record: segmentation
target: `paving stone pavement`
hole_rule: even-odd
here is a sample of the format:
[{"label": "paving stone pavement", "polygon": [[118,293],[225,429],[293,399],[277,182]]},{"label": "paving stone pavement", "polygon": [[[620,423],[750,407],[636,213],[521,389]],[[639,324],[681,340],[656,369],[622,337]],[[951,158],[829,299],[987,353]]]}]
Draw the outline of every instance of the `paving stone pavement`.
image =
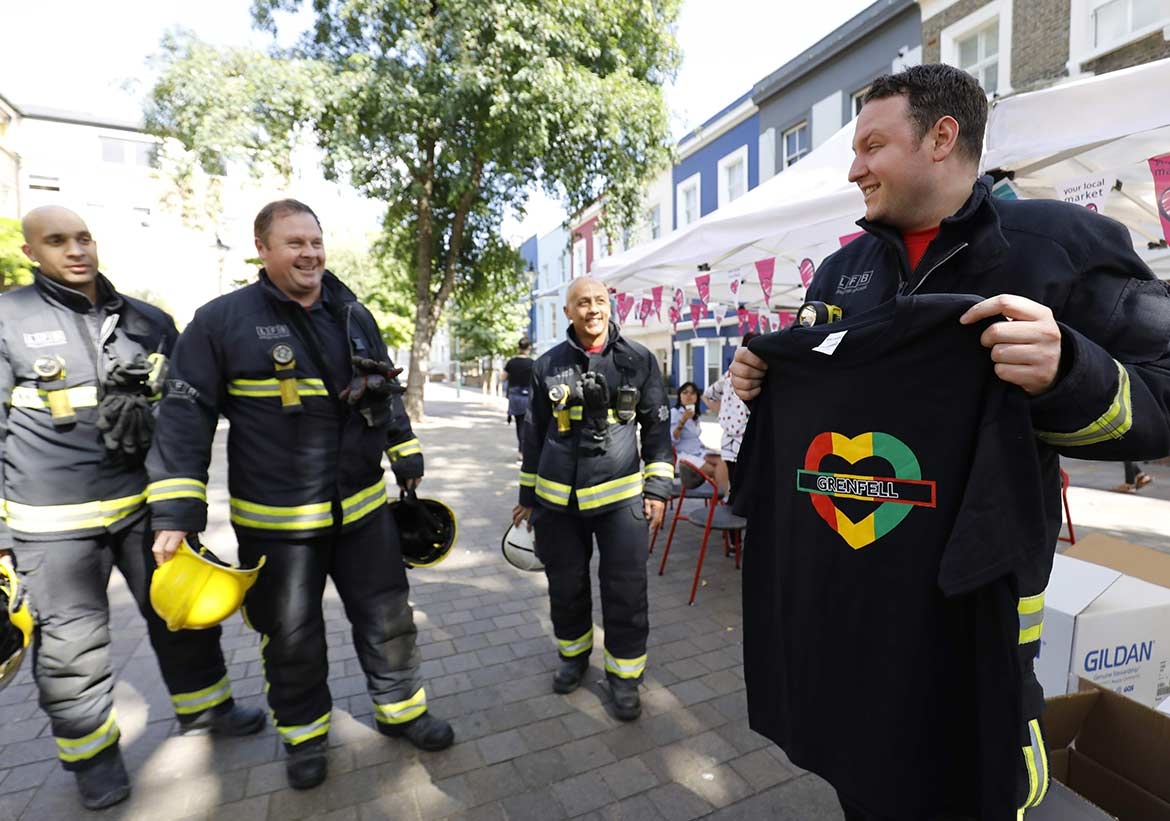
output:
[{"label": "paving stone pavement", "polygon": [[[117,711],[134,789],[128,802],[100,813],[86,813],[77,800],[71,777],[62,771],[27,668],[0,696],[0,821],[42,821],[94,817],[151,821],[226,821],[504,819],[776,819],[837,821],[841,815],[829,785],[792,765],[783,752],[747,728],[743,677],[739,577],[731,558],[709,549],[695,607],[686,606],[702,531],[681,522],[664,576],[656,576],[661,540],[650,563],[650,646],[641,720],[627,725],[612,718],[598,651],[584,687],[567,697],[551,693],[551,676],[556,660],[543,575],[518,572],[502,561],[499,544],[516,496],[515,440],[500,399],[428,385],[427,419],[416,426],[427,457],[427,477],[421,490],[447,502],[458,516],[460,530],[455,555],[437,567],[409,572],[430,708],[454,724],[458,743],[443,753],[419,753],[403,741],[385,739],[371,728],[371,708],[339,599],[330,585],[325,596],[333,702],[329,781],[315,790],[295,793],[285,785],[283,753],[273,728],[245,740],[179,737],[140,616],[117,574],[110,586]],[[236,616],[225,623],[223,644],[236,697],[244,704],[265,706],[257,637]],[[222,462],[226,430],[220,431],[209,494],[213,520],[204,541],[229,557],[233,553]],[[1135,521],[1163,521],[1170,502],[1145,497],[1134,501],[1153,505]],[[1109,488],[1121,466],[1105,466],[1092,480]],[[1170,469],[1159,467],[1157,487],[1170,491]],[[1163,540],[1157,524],[1149,525],[1152,541]],[[595,601],[595,628],[600,630],[600,603]]]}]

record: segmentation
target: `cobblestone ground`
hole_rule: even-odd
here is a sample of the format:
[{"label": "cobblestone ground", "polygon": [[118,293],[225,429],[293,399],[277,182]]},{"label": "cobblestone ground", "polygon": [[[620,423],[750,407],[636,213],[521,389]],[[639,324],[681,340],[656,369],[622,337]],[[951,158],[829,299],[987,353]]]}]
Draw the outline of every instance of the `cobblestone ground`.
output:
[{"label": "cobblestone ground", "polygon": [[[649,660],[640,721],[626,725],[612,718],[597,652],[585,687],[566,697],[551,693],[551,672],[556,662],[543,575],[516,572],[501,558],[499,544],[517,493],[513,433],[499,401],[430,385],[426,421],[415,427],[425,447],[428,471],[422,490],[449,503],[459,516],[460,534],[455,556],[435,568],[411,571],[412,595],[431,710],[454,723],[458,743],[443,753],[419,754],[405,742],[383,738],[371,728],[371,709],[339,599],[331,586],[325,595],[334,707],[329,780],[315,791],[295,792],[286,788],[282,750],[271,726],[252,739],[180,738],[141,621],[119,577],[110,584],[119,723],[134,789],[129,802],[96,815],[80,808],[70,776],[62,772],[27,669],[0,696],[0,821],[101,817],[166,821],[173,819],[373,821],[377,819],[638,819],[841,819],[832,791],[823,781],[792,766],[781,751],[747,728],[742,662],[739,578],[732,559],[709,549],[695,605],[686,606],[702,531],[681,522],[664,576],[656,575],[662,540],[651,558]],[[1168,550],[1170,467],[1152,466],[1157,479],[1136,498],[1107,493],[1121,478],[1121,467],[1084,463],[1074,467],[1073,517],[1081,533],[1097,527]],[[237,699],[265,707],[257,637],[235,616],[225,624],[223,644]],[[216,470],[210,493],[214,521],[204,541],[231,556],[222,470]],[[217,442],[217,464],[222,464],[223,430]]]}]

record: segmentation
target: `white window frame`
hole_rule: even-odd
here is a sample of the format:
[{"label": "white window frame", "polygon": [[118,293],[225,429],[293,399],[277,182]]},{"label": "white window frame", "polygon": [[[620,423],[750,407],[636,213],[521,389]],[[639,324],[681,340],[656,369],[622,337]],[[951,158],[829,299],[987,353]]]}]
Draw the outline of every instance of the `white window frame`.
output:
[{"label": "white window frame", "polygon": [[943,29],[939,36],[940,40],[940,58],[941,62],[958,67],[958,42],[985,27],[997,18],[999,29],[997,87],[995,94],[999,98],[1012,93],[1011,83],[1012,49],[1012,0],[994,0],[994,1]]},{"label": "white window frame", "polygon": [[608,256],[609,248],[608,236],[604,230],[598,225],[594,230],[592,237],[593,243],[593,264]]},{"label": "white window frame", "polygon": [[850,116],[849,121],[856,119],[860,112],[865,95],[870,91],[872,84],[868,84],[863,88],[852,93],[850,99]]},{"label": "white window frame", "polygon": [[[804,120],[790,128],[784,130],[781,136],[782,169],[786,169],[805,156],[811,151],[811,132],[810,125],[808,120]],[[809,147],[804,152],[799,152],[797,156],[790,158],[788,151],[787,136],[802,129],[806,131],[806,142]]]},{"label": "white window frame", "polygon": [[572,278],[576,278],[584,276],[587,272],[587,256],[585,240],[582,238],[574,241],[572,247],[572,266],[571,268]]},{"label": "white window frame", "polygon": [[[717,336],[712,339],[708,339],[705,351],[705,382],[702,386],[704,390],[716,381],[722,376],[722,361],[723,337]],[[712,368],[714,364],[714,378],[712,378]]]},{"label": "white window frame", "polygon": [[663,235],[662,216],[663,208],[661,203],[656,203],[646,210],[647,238],[650,240],[658,239]]},{"label": "white window frame", "polygon": [[1107,4],[1110,0],[1070,0],[1069,50],[1069,62],[1067,67],[1070,77],[1077,77],[1085,73],[1082,69],[1083,64],[1144,38],[1160,30],[1165,31],[1170,29],[1170,15],[1157,22],[1126,34],[1121,40],[1097,47],[1093,41],[1093,15],[1098,8]]},{"label": "white window frame", "polygon": [[731,197],[729,172],[737,163],[741,163],[743,180],[742,191],[739,196],[746,194],[749,188],[749,175],[748,170],[749,150],[746,144],[718,159],[717,168],[718,176],[717,207],[721,208],[739,197]]},{"label": "white window frame", "polygon": [[[696,173],[681,181],[676,187],[676,212],[678,216],[678,228],[682,228],[699,220],[702,215],[701,192],[701,173]],[[686,215],[684,204],[685,193],[693,188],[695,195],[695,212],[692,219],[684,222]]]}]

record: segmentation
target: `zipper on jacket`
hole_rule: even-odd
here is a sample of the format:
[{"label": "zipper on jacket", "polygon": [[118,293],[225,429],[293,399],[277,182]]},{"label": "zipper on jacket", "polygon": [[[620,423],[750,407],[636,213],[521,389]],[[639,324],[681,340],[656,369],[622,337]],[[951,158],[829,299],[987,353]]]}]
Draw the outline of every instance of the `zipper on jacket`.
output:
[{"label": "zipper on jacket", "polygon": [[929,276],[942,265],[968,246],[968,242],[963,242],[954,248],[945,256],[931,267],[922,277],[905,295],[908,296],[913,295],[926,281]]}]

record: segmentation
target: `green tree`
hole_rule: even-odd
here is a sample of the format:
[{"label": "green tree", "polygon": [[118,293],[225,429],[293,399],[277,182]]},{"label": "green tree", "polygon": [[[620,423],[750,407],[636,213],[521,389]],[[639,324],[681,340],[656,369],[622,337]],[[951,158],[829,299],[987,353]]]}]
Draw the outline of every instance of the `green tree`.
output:
[{"label": "green tree", "polygon": [[[661,86],[678,65],[678,49],[672,32],[680,0],[313,0],[314,24],[289,60],[225,53],[217,63],[191,42],[163,53],[164,74],[153,94],[150,121],[159,134],[176,137],[208,163],[240,158],[278,165],[300,123],[311,123],[328,175],[347,179],[365,195],[388,203],[385,224],[391,247],[410,262],[415,312],[407,409],[416,418],[422,414],[423,362],[429,358],[432,337],[446,305],[467,306],[461,290],[508,273],[508,267],[481,270],[500,256],[483,243],[497,237],[505,209],[521,209],[532,183],[561,198],[572,214],[605,195],[607,224],[615,228],[634,224],[639,208],[641,183],[668,162],[669,127]],[[297,10],[301,0],[253,0],[256,23],[275,31],[275,13]],[[236,68],[228,94],[215,90],[223,64]],[[286,89],[279,77],[290,72],[293,89]],[[271,76],[254,76],[263,67]]]},{"label": "green tree", "polygon": [[33,265],[22,249],[24,242],[19,220],[7,218],[0,218],[0,292],[29,284],[33,281],[32,269]]}]

